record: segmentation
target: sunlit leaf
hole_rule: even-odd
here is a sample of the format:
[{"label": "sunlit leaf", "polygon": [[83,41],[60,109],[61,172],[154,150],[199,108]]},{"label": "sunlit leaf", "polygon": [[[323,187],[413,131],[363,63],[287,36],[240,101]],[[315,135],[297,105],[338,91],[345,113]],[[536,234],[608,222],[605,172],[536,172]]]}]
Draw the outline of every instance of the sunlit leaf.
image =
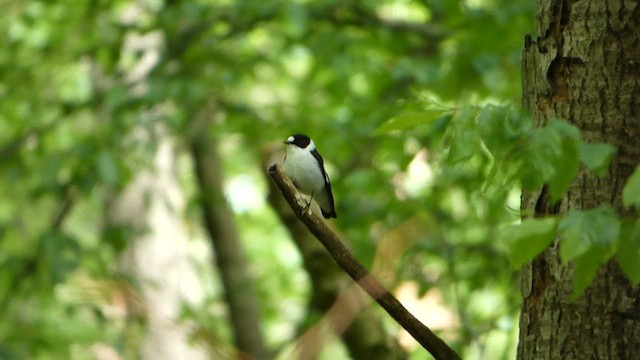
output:
[{"label": "sunlit leaf", "polygon": [[560,257],[564,264],[585,254],[597,245],[600,249],[609,249],[618,239],[620,232],[620,221],[615,211],[610,206],[601,206],[597,208],[584,211],[580,211],[574,210],[568,213],[560,222],[558,228],[560,235]]},{"label": "sunlit leaf", "polygon": [[435,110],[425,110],[423,111],[416,111],[406,112],[390,119],[378,127],[375,132],[378,135],[380,135],[395,131],[408,130],[418,126],[431,124],[444,116],[451,116],[451,111]]},{"label": "sunlit leaf", "polygon": [[546,219],[530,219],[524,220],[521,224],[509,226],[502,231],[501,237],[508,247],[511,263],[515,269],[530,261],[538,254],[550,245],[555,237],[557,222],[556,218],[548,218]]}]

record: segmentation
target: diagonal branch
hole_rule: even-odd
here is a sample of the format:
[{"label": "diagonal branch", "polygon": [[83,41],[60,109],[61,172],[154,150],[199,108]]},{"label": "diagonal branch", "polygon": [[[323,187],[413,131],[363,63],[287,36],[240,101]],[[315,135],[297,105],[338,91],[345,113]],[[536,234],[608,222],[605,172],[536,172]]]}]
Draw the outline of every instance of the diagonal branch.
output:
[{"label": "diagonal branch", "polygon": [[[298,333],[302,335],[296,339],[295,353],[287,356],[298,360],[316,359],[329,341],[339,335],[352,359],[407,359],[406,350],[402,348],[397,338],[388,330],[384,316],[379,310],[371,306],[372,299],[354,283],[348,275],[338,267],[325,249],[298,219],[278,189],[275,183],[269,180],[269,175],[265,172],[265,179],[268,183],[268,201],[289,233],[303,259],[303,266],[310,279],[311,289],[306,318],[299,326]],[[284,148],[276,143],[263,148],[261,163],[265,169],[276,160],[281,163],[284,156]],[[324,314],[319,321],[313,320],[314,326],[307,328],[311,321],[313,314]]]},{"label": "diagonal branch", "polygon": [[300,221],[309,229],[324,246],[338,265],[361,287],[397,322],[406,330],[428,351],[438,360],[460,360],[459,355],[416,318],[360,263],[355,258],[343,244],[336,234],[332,232],[325,222],[315,215],[304,210],[304,205],[298,201],[299,197],[293,184],[284,172],[282,166],[274,164],[269,167],[268,172]]}]

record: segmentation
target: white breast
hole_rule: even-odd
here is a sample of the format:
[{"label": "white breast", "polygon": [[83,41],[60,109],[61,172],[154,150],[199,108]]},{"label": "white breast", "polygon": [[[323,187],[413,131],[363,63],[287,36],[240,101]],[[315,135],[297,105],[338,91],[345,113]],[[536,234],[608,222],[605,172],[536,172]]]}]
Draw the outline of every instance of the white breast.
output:
[{"label": "white breast", "polygon": [[316,160],[308,149],[302,149],[296,146],[287,146],[287,153],[284,164],[285,171],[300,191],[309,195],[312,193],[318,194],[324,187],[324,176],[320,167]]}]

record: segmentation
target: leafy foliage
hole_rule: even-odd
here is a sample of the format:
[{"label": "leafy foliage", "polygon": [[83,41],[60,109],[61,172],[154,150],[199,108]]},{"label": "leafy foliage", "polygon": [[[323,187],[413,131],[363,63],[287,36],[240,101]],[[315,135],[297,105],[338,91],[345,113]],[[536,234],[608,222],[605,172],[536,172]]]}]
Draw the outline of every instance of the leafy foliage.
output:
[{"label": "leafy foliage", "polygon": [[[435,289],[460,327],[451,340],[466,358],[510,358],[514,350],[518,303],[512,268],[530,260],[559,235],[566,256],[576,262],[576,294],[582,290],[601,263],[614,253],[626,275],[638,284],[639,226],[601,208],[555,218],[519,220],[519,190],[536,190],[547,183],[554,201],[562,197],[581,165],[603,177],[615,152],[611,145],[584,143],[575,128],[559,119],[540,129],[509,104],[519,102],[521,36],[533,28],[534,2],[497,0],[474,2],[388,0],[383,2],[325,1],[77,1],[73,3],[26,0],[2,5],[0,32],[2,38],[0,94],[0,191],[4,200],[0,205],[0,358],[70,358],[70,352],[89,355],[95,343],[104,343],[130,359],[144,334],[145,320],[134,314],[123,320],[109,311],[112,299],[135,297],[136,279],[123,278],[116,266],[123,250],[146,229],[103,227],[109,200],[126,188],[138,172],[149,169],[157,148],[159,127],[178,140],[188,137],[194,117],[212,116],[228,176],[227,188],[257,281],[269,345],[275,349],[289,345],[304,314],[309,287],[300,260],[281,225],[260,200],[265,190],[258,155],[267,144],[299,131],[312,136],[323,154],[334,185],[339,217],[336,222],[360,260],[372,264],[380,239],[412,218],[428,224],[428,230],[414,235],[415,246],[405,254],[396,272],[402,281],[415,281],[424,292]],[[185,321],[196,322],[196,337],[213,345],[230,341],[222,291],[207,263],[200,270],[208,285],[204,302],[185,311]],[[192,169],[181,151],[179,171],[184,191],[191,199],[184,220],[196,240],[200,235]],[[623,192],[625,207],[640,204],[640,170],[636,169]],[[419,348],[411,356],[424,358]]]},{"label": "leafy foliage", "polygon": [[616,148],[609,144],[599,144],[581,143],[578,148],[580,159],[588,169],[600,176],[604,176],[607,172],[608,166],[616,152]]},{"label": "leafy foliage", "polygon": [[580,257],[584,255],[594,247],[598,247],[603,256],[607,257],[612,255],[610,249],[611,244],[618,239],[620,232],[620,223],[614,210],[607,206],[601,206],[601,207],[584,211],[571,211],[560,222],[558,230],[563,239],[560,249],[560,256],[565,263]]},{"label": "leafy foliage", "polygon": [[511,263],[517,268],[530,261],[533,257],[541,252],[549,246],[553,241],[555,237],[557,224],[556,219],[550,218],[545,219],[526,219],[520,224],[510,226],[502,232],[503,240],[508,243]]},{"label": "leafy foliage", "polygon": [[563,262],[576,261],[573,296],[578,297],[590,283],[599,267],[615,254],[615,248],[619,240],[620,230],[620,222],[617,215],[613,209],[607,206],[602,206],[597,208],[583,211],[570,211],[561,221],[558,228],[562,240],[560,248],[560,255]]},{"label": "leafy foliage", "polygon": [[[483,192],[483,202],[496,210],[507,205],[506,201],[510,190],[519,187],[530,190],[536,190],[547,184],[549,188],[552,202],[557,202],[566,192],[576,175],[581,164],[597,175],[604,176],[616,149],[609,144],[587,143],[581,140],[579,130],[567,122],[559,120],[550,120],[545,127],[533,128],[527,115],[515,112],[508,106],[487,105],[481,108],[471,107],[448,109],[439,104],[439,100],[428,99],[423,112],[424,123],[419,123],[420,113],[413,110],[410,120],[398,121],[394,118],[382,125],[381,129],[410,131],[416,129],[416,125],[431,127],[428,133],[438,135],[447,147],[448,155],[443,160],[443,169],[459,167],[461,163],[482,162],[484,170],[476,174],[473,185],[493,192]],[[560,240],[560,256],[565,263],[571,261],[575,262],[574,297],[578,297],[591,282],[600,266],[616,254],[616,250],[624,243],[626,254],[618,253],[618,259],[631,281],[637,281],[637,273],[631,264],[637,257],[635,232],[629,230],[621,237],[621,220],[614,210],[606,205],[595,209],[573,210],[565,216],[551,217],[544,219],[527,219],[516,225],[509,226],[501,230],[501,236],[508,249],[510,259],[514,268],[530,261],[552,243],[557,236]],[[637,170],[628,181],[623,195],[626,206],[634,204],[633,199],[637,177]],[[433,119],[439,117],[449,119],[445,126],[434,124]],[[488,219],[482,219],[486,225],[495,226]],[[494,216],[498,213],[494,210],[488,213]]]}]

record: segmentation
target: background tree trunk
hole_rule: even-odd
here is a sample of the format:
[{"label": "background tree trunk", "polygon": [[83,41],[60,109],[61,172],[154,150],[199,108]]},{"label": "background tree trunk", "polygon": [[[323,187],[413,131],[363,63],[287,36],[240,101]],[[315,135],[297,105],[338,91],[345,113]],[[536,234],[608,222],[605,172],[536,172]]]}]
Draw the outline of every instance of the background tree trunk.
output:
[{"label": "background tree trunk", "polygon": [[141,291],[142,304],[137,311],[142,311],[148,329],[140,345],[140,358],[146,360],[192,359],[196,360],[209,358],[205,348],[191,343],[190,338],[192,329],[185,323],[179,320],[183,302],[197,303],[202,300],[203,290],[193,265],[188,249],[188,236],[182,220],[185,200],[177,178],[175,163],[175,145],[165,131],[157,131],[158,144],[152,169],[139,172],[122,193],[112,199],[108,199],[108,226],[126,226],[135,232],[132,242],[124,251],[121,258],[121,266],[126,274],[135,279]]},{"label": "background tree trunk", "polygon": [[215,258],[224,288],[236,345],[241,352],[249,358],[256,360],[269,359],[263,340],[258,299],[253,287],[253,283],[237,231],[232,211],[224,195],[223,184],[223,168],[218,153],[216,137],[209,134],[210,117],[215,111],[210,107],[206,107],[196,116],[189,138],[191,151],[199,184],[204,223],[210,238]]},{"label": "background tree trunk", "polygon": [[[585,141],[609,143],[619,148],[606,177],[600,178],[582,168],[565,197],[556,204],[551,204],[545,188],[537,194],[523,194],[522,208],[538,216],[566,212],[572,209],[590,209],[608,203],[623,216],[634,214],[622,206],[621,194],[623,186],[640,159],[640,31],[640,6],[637,1],[608,0],[600,1],[539,0],[537,14],[538,37],[534,41],[527,35],[523,57],[523,101],[538,125],[543,125],[547,119],[555,117],[566,119],[581,129]],[[640,359],[640,291],[626,280],[615,261],[610,261],[601,268],[585,294],[575,301],[571,301],[573,267],[561,265],[556,244],[522,269],[522,287],[523,299],[518,350],[518,359]]]}]

